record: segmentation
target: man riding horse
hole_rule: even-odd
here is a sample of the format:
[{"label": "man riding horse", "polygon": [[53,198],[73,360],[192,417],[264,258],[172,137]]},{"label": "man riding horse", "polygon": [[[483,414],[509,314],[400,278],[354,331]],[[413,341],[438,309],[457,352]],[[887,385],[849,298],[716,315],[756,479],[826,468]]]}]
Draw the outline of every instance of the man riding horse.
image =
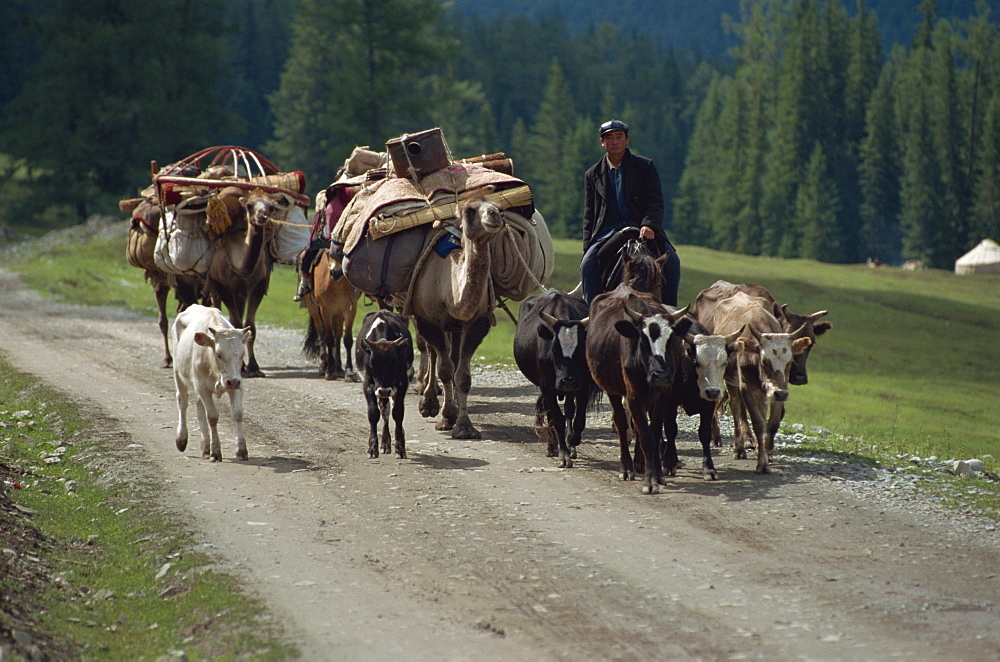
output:
[{"label": "man riding horse", "polygon": [[626,228],[638,228],[638,238],[647,242],[653,257],[668,254],[663,270],[663,303],[676,306],[680,275],[680,262],[662,227],[664,205],[661,185],[657,170],[652,160],[632,154],[628,147],[630,138],[628,125],[619,120],[611,120],[602,124],[599,129],[600,141],[606,154],[586,172],[584,179],[585,193],[583,228],[583,243],[584,253],[580,266],[584,299],[589,304],[595,296],[605,290],[602,276],[607,269],[609,253],[617,255],[618,251],[608,244],[609,240],[624,243],[627,233],[619,233]]}]

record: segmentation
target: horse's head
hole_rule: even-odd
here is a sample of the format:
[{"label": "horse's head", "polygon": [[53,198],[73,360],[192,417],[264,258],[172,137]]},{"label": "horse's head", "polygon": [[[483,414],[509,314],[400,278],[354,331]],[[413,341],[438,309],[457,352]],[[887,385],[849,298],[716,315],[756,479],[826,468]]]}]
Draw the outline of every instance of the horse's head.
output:
[{"label": "horse's head", "polygon": [[627,241],[621,251],[623,267],[622,282],[638,291],[651,293],[657,299],[661,299],[662,283],[661,274],[662,270],[663,258],[657,260],[653,258],[645,242],[641,240],[636,239]]}]

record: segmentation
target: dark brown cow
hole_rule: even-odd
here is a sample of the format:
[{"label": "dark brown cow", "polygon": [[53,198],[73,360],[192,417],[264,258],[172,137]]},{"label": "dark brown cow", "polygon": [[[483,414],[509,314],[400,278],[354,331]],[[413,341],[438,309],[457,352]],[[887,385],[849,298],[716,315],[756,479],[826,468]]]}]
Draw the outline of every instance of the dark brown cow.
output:
[{"label": "dark brown cow", "polygon": [[793,333],[804,326],[804,333],[813,342],[808,349],[794,357],[788,381],[793,385],[805,385],[808,381],[806,362],[818,336],[823,335],[833,327],[829,321],[817,322],[821,318],[829,313],[825,309],[808,315],[797,314],[789,310],[787,304],[779,306],[767,288],[754,284],[734,284],[724,280],[718,280],[711,286],[700,293],[693,307],[693,313],[697,318],[699,309],[729,297],[738,292],[742,292],[751,296],[763,298],[769,302],[772,315],[779,321],[785,333]]},{"label": "dark brown cow", "polygon": [[[659,407],[647,412],[658,391],[671,388],[681,353],[683,338],[691,324],[690,318],[685,319],[687,308],[672,313],[660,302],[623,284],[616,289],[595,297],[591,305],[586,346],[587,362],[594,381],[606,392],[612,408],[614,426],[619,436],[621,479],[626,480],[634,479],[638,470],[643,472],[643,493],[657,493],[663,480],[660,452],[664,411]],[[636,435],[637,445],[634,462],[629,452],[629,418]]]},{"label": "dark brown cow", "polygon": [[773,440],[784,414],[784,403],[788,398],[788,376],[793,356],[804,352],[812,343],[802,327],[792,333],[784,333],[780,324],[771,311],[771,303],[762,297],[754,297],[738,291],[732,296],[698,308],[698,321],[713,333],[721,335],[740,332],[741,336],[734,344],[736,351],[729,363],[726,373],[726,384],[734,421],[734,456],[738,459],[746,459],[745,445],[750,435],[749,417],[758,453],[756,472],[769,474],[769,455],[773,449]]}]

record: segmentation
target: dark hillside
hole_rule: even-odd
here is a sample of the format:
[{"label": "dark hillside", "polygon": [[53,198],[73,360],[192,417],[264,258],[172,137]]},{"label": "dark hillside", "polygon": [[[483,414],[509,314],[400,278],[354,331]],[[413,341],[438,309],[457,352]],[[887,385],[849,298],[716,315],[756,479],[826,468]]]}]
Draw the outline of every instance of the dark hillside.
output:
[{"label": "dark hillside", "polygon": [[[680,49],[697,50],[708,56],[723,55],[736,41],[723,30],[722,14],[738,17],[740,0],[619,0],[613,10],[605,0],[499,0],[452,0],[456,10],[481,16],[492,16],[500,12],[510,15],[523,15],[534,19],[554,12],[563,18],[571,32],[580,33],[603,21],[612,21],[628,32],[634,31]],[[896,43],[909,44],[919,22],[917,8],[923,0],[865,0],[865,6],[877,16],[880,30],[887,45]],[[976,0],[936,0],[940,16],[951,19],[963,19],[975,13]],[[987,0],[994,17],[1000,12],[1000,0]],[[856,12],[856,0],[841,0],[852,15]]]}]

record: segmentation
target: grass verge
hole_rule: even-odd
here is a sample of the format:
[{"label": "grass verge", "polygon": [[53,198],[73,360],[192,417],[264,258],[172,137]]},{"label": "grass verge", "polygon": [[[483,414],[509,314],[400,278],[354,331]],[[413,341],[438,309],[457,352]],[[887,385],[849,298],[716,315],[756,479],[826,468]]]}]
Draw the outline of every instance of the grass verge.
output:
[{"label": "grass verge", "polygon": [[283,660],[298,656],[294,648],[284,642],[261,601],[241,590],[236,578],[215,568],[212,557],[200,546],[189,529],[164,505],[164,498],[141,461],[128,450],[129,439],[55,393],[0,361],[0,514],[4,534],[0,539],[0,643],[14,659],[154,659],[180,650],[191,660]]}]

